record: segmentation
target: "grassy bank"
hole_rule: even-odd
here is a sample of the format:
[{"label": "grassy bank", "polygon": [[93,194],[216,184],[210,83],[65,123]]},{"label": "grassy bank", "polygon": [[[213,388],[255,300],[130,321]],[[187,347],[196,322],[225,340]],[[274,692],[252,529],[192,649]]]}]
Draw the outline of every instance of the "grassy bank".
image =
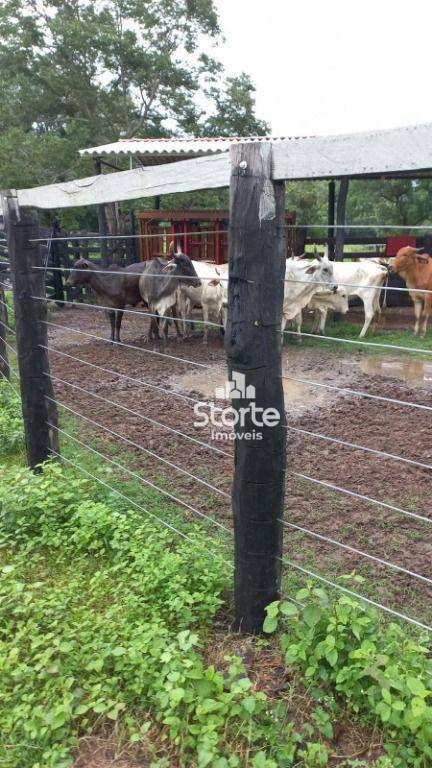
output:
[{"label": "grassy bank", "polygon": [[50,463],[36,476],[23,467],[23,442],[18,400],[6,384],[0,384],[0,567],[3,575],[0,584],[0,766],[7,768],[65,768],[73,763],[91,738],[108,739],[127,766],[222,768],[332,767],[425,768],[430,764],[429,656],[419,637],[409,635],[344,597],[334,601],[322,591],[304,587],[297,597],[305,608],[287,602],[270,607],[266,628],[270,639],[243,638],[229,633],[232,585],[232,543],[204,522],[199,525],[184,517],[181,509],[151,488],[146,488],[77,446],[66,448],[64,455],[103,481],[102,485],[67,463]]}]

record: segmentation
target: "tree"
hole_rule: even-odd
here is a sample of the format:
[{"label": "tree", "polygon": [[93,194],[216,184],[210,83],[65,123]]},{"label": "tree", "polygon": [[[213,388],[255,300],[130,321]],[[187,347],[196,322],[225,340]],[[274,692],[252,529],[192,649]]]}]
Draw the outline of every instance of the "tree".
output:
[{"label": "tree", "polygon": [[224,86],[220,88],[214,85],[208,90],[208,95],[215,103],[215,112],[206,119],[201,128],[202,135],[209,136],[261,136],[269,133],[270,129],[269,124],[255,116],[255,89],[248,75],[243,73],[236,77],[228,77]]}]

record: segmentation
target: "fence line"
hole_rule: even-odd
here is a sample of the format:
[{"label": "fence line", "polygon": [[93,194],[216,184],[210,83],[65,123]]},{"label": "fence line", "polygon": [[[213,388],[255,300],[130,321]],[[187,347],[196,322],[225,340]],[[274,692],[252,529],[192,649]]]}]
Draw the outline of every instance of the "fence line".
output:
[{"label": "fence line", "polygon": [[[151,313],[146,311],[115,308],[102,305],[98,305],[90,303],[78,303],[62,299],[61,303],[65,305],[73,305],[74,307],[85,308],[90,308],[102,310],[110,312],[117,312],[140,315],[146,317],[153,317],[162,320],[164,319],[182,322],[195,323],[220,328],[224,327],[220,324],[202,320],[186,319],[173,316],[168,316]],[[55,303],[59,300],[54,298],[30,296],[33,300]]]},{"label": "fence line", "polygon": [[231,498],[229,494],[213,485],[201,478],[180,467],[167,459],[137,443],[125,437],[83,414],[76,411],[69,406],[46,395],[47,399],[53,402],[57,405],[69,411],[78,417],[111,434],[124,442],[141,451],[166,464],[180,473],[187,476],[206,487],[210,490],[217,493],[226,498]]},{"label": "fence line", "polygon": [[[169,529],[194,545],[201,548],[201,544],[186,534],[179,530],[167,521],[160,518],[149,510],[104,481],[97,477],[77,463],[66,457],[59,454],[58,452],[51,448],[50,452],[54,455],[61,461],[65,461],[90,477],[94,480],[125,500]],[[231,563],[220,556],[219,553],[211,552],[204,548],[204,550],[212,557],[216,556],[221,558],[226,565],[233,567]]]},{"label": "fence line", "polygon": [[424,469],[432,470],[432,465],[423,463],[422,462],[386,452],[350,442],[345,440],[324,435],[300,428],[287,425],[286,429],[302,434],[327,441],[347,447],[375,454],[383,458],[399,461]]},{"label": "fence line", "polygon": [[63,329],[82,335],[114,345],[131,349],[167,358],[190,365],[195,365],[207,369],[212,369],[213,366],[172,355],[167,353],[163,353],[123,342],[115,341],[102,337],[74,328],[54,323],[50,321],[42,321],[46,325],[61,329]]},{"label": "fence line", "polygon": [[232,535],[232,531],[218,521],[199,510],[165,490],[159,486],[114,460],[58,427],[50,423],[49,426],[55,429],[61,434],[107,461],[133,477],[143,483],[185,507],[190,511],[207,520],[218,527]]},{"label": "fence line", "polygon": [[[411,288],[368,285],[363,285],[347,283],[343,283],[338,281],[336,286],[360,289],[373,290],[379,292],[383,290],[401,292],[407,293],[432,294],[432,290],[426,289],[415,289]],[[72,271],[97,274],[120,275],[130,274],[129,275],[141,276],[143,272],[135,272],[118,271],[107,269],[76,269],[73,267],[47,267],[52,271]],[[329,289],[330,282],[316,280],[310,281],[291,278],[282,278],[282,282],[298,284],[311,286],[311,284],[325,286]],[[238,276],[225,277],[217,275],[217,278],[210,276],[197,276],[201,280],[213,280],[217,279],[223,282],[229,282],[229,279],[238,280],[242,279],[242,281],[253,285],[257,284],[256,281],[246,279],[244,280]],[[191,280],[190,276],[174,275],[172,276],[179,280]],[[167,277],[167,273],[160,275],[152,275],[152,277]],[[46,270],[44,266],[34,266],[33,269],[41,269]],[[223,265],[214,264],[215,269]]]},{"label": "fence line", "polygon": [[[8,364],[8,362],[4,356],[0,353],[0,359],[4,364],[4,365],[8,367],[9,373],[13,375],[18,379],[18,384],[20,380],[19,376]],[[21,399],[21,396],[19,392],[8,378],[4,376],[0,379],[0,381],[6,381],[11,388],[19,399]]]},{"label": "fence line", "polygon": [[158,385],[143,381],[143,380],[134,378],[120,372],[114,371],[82,359],[70,354],[51,347],[50,346],[40,345],[47,350],[56,354],[75,360],[75,361],[110,374],[123,378],[136,384],[139,384],[164,393],[173,396],[173,395],[193,404],[200,403],[200,401],[196,399],[174,390],[167,389]]},{"label": "fence line", "polygon": [[[34,266],[33,269],[42,270],[75,272],[89,274],[96,274],[119,275],[124,276],[124,275],[141,277],[145,273],[141,272],[133,272],[123,267],[123,270],[103,269],[93,269],[69,267],[52,267]],[[229,282],[229,278],[217,275],[207,275],[203,276],[197,275],[200,280],[216,280]],[[181,280],[191,280],[191,276],[179,275],[176,274],[171,277]],[[170,276],[169,272],[162,274],[152,274],[151,277],[166,278]],[[215,264],[215,271],[222,265]],[[245,281],[253,285],[254,281]],[[207,262],[201,262],[205,264]]]},{"label": "fence line", "polygon": [[340,591],[349,596],[362,601],[407,622],[427,631],[432,632],[432,627],[393,609],[381,603],[371,599],[345,587],[299,565],[291,560],[284,558],[278,558],[282,564],[294,569],[335,589]]},{"label": "fence line", "polygon": [[232,454],[224,451],[216,447],[195,438],[170,426],[144,415],[121,404],[113,401],[105,396],[101,396],[89,390],[86,390],[78,385],[69,382],[51,374],[51,378],[55,381],[64,384],[111,405],[144,420],[163,428],[195,443],[205,448],[227,457],[232,458]]},{"label": "fence line", "polygon": [[432,579],[412,571],[404,567],[368,553],[314,531],[286,521],[282,519],[279,520],[284,526],[295,530],[338,547],[376,562],[380,564],[405,574],[428,584],[432,584]]},{"label": "fence line", "polygon": [[[192,232],[173,232],[168,229],[155,234],[130,234],[108,235],[73,235],[58,237],[46,237],[29,239],[29,242],[34,243],[79,241],[113,240],[141,239],[162,238],[171,241],[179,240],[188,236],[192,237],[210,235],[215,235],[217,230],[208,230]],[[228,234],[229,230],[219,230],[219,234]]]},{"label": "fence line", "polygon": [[302,473],[294,472],[294,470],[291,474],[305,481],[319,485],[334,491],[354,497],[371,504],[376,505],[418,520],[422,522],[432,523],[432,519],[391,504],[386,502],[380,501],[373,498],[335,485],[326,481],[311,477]]},{"label": "fence line", "polygon": [[1,319],[0,321],[0,325],[5,328],[9,332],[13,335],[16,335],[15,330],[14,330],[6,323],[4,323]]},{"label": "fence line", "polygon": [[380,395],[373,394],[348,388],[300,378],[283,374],[282,378],[304,384],[333,390],[356,396],[368,398],[393,404],[416,408],[422,410],[432,411],[432,406],[421,404]]},{"label": "fence line", "polygon": [[432,351],[431,349],[407,347],[394,344],[390,344],[350,339],[317,334],[299,331],[285,330],[281,333],[297,336],[302,336],[314,338],[321,340],[327,340],[350,344],[373,347],[377,347],[406,352],[409,352],[432,355]]}]

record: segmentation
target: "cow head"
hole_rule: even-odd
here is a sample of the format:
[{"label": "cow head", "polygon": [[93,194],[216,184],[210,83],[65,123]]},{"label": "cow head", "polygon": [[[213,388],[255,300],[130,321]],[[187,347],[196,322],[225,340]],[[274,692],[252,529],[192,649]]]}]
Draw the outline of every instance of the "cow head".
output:
[{"label": "cow head", "polygon": [[326,245],[323,256],[319,254],[315,246],[314,245],[315,259],[306,270],[306,274],[312,275],[312,280],[318,283],[322,283],[319,290],[322,291],[330,291],[331,293],[335,293],[338,287],[334,278],[333,265],[328,256],[328,248]]},{"label": "cow head", "polygon": [[95,268],[93,263],[85,259],[78,259],[74,264],[67,281],[68,285],[73,287],[77,287],[88,284],[89,280],[89,271]]},{"label": "cow head", "polygon": [[180,250],[179,249],[175,252],[174,242],[171,242],[169,251],[172,258],[164,268],[163,272],[169,272],[170,276],[177,277],[188,278],[182,280],[182,283],[190,285],[193,287],[198,287],[202,284],[189,257]]},{"label": "cow head", "polygon": [[396,274],[400,274],[402,277],[417,264],[424,265],[428,264],[431,258],[426,254],[423,255],[423,248],[415,248],[411,246],[406,246],[399,249],[390,266],[391,271]]}]

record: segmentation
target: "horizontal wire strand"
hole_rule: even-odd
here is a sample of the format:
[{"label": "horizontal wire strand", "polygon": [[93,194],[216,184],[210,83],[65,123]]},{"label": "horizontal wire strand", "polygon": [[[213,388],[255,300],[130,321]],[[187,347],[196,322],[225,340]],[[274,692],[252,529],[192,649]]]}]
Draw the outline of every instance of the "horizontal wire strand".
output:
[{"label": "horizontal wire strand", "polygon": [[[201,544],[186,534],[176,528],[171,524],[159,517],[143,506],[93,474],[77,463],[66,457],[61,455],[56,451],[50,447],[49,451],[61,461],[65,461],[73,466],[80,471],[84,473],[103,486],[140,510],[172,531],[191,543],[196,547],[203,548]],[[218,553],[210,552],[204,548],[204,550],[212,557],[216,556],[223,560],[223,562],[233,568],[234,566],[223,558]]]},{"label": "horizontal wire strand", "polygon": [[364,446],[341,439],[328,436],[311,431],[296,427],[287,425],[285,428],[298,433],[337,444],[354,449],[374,454],[383,458],[399,461],[424,469],[432,470],[432,465],[398,455],[393,454],[383,451]]},{"label": "horizontal wire strand", "polygon": [[[8,360],[4,356],[0,354],[0,359],[8,369],[10,374],[14,375],[18,380],[19,384],[19,376],[15,372],[10,366]],[[9,379],[4,376],[0,377],[0,381],[6,381],[11,388],[19,399],[21,399],[21,396],[19,392],[16,388],[14,384]]]},{"label": "horizontal wire strand", "polygon": [[313,531],[309,529],[287,521],[282,519],[278,519],[286,527],[301,532],[307,535],[366,558],[414,578],[428,584],[432,584],[432,579],[431,579],[397,564],[391,562],[379,557],[363,551],[349,545]]},{"label": "horizontal wire strand", "polygon": [[[61,299],[61,303],[65,305],[72,305],[75,307],[96,309],[111,312],[118,312],[138,315],[149,318],[153,317],[162,320],[171,320],[182,322],[195,323],[219,328],[223,328],[223,325],[208,321],[182,318],[157,314],[139,310],[123,309],[90,303],[73,302]],[[57,303],[57,299],[46,297],[39,297],[31,296],[30,299],[53,303]]]},{"label": "horizontal wire strand", "polygon": [[299,331],[285,330],[281,333],[297,336],[295,337],[301,336],[319,339],[324,341],[327,340],[334,341],[342,343],[381,348],[416,353],[432,355],[432,349],[419,348],[409,347],[393,344],[365,341],[357,339],[348,339]]},{"label": "horizontal wire strand", "polygon": [[[99,274],[129,276],[136,276],[140,277],[145,273],[139,272],[126,271],[126,269],[116,271],[112,269],[93,269],[69,267],[40,266],[34,265],[32,269],[40,270],[59,271],[66,271],[90,274]],[[217,275],[208,275],[203,276],[197,275],[198,280],[207,280],[211,281],[215,280],[228,282],[230,278]],[[171,277],[181,280],[191,280],[191,276],[179,275],[176,274]],[[152,274],[151,277],[162,278],[167,278],[169,273],[163,274]],[[254,285],[254,281],[248,280],[243,281]],[[220,265],[214,264],[215,270],[217,270]],[[207,262],[202,263],[207,264]]]},{"label": "horizontal wire strand", "polygon": [[147,349],[136,345],[132,345],[124,342],[115,341],[89,333],[84,331],[48,321],[41,320],[41,322],[48,326],[66,330],[117,346],[123,347],[166,358],[190,365],[194,365],[206,369],[213,369],[213,366],[201,363],[169,354]]},{"label": "horizontal wire strand", "polygon": [[363,595],[340,585],[310,570],[303,567],[292,561],[285,558],[278,558],[282,564],[294,569],[335,589],[354,598],[362,601],[409,623],[428,631],[432,631],[432,627],[387,606]]},{"label": "horizontal wire strand", "polygon": [[5,339],[3,339],[3,342],[8,349],[18,357],[18,353],[16,349]]},{"label": "horizontal wire strand", "polygon": [[83,364],[112,375],[118,376],[134,383],[139,384],[172,396],[176,396],[186,401],[194,404],[202,402],[201,401],[179,392],[162,387],[127,375],[98,365],[82,359],[58,349],[45,345],[40,344],[39,346],[50,352],[69,358]]},{"label": "horizontal wire strand", "polygon": [[14,335],[16,335],[16,333],[14,329],[13,329],[7,324],[0,320],[0,325],[4,327],[9,332]]},{"label": "horizontal wire strand", "polygon": [[211,484],[199,477],[182,468],[165,458],[137,443],[125,437],[85,415],[76,411],[69,406],[45,394],[46,399],[69,411],[78,417],[88,422],[112,435],[140,451],[149,455],[174,469],[180,473],[192,479],[206,487],[210,490],[219,494],[224,497],[230,499],[230,495],[224,491]]},{"label": "horizontal wire strand", "polygon": [[383,285],[378,286],[372,285],[361,285],[341,282],[334,280],[330,282],[321,281],[317,280],[309,281],[292,278],[283,278],[281,282],[288,283],[301,284],[310,286],[313,285],[318,285],[327,286],[328,291],[330,284],[337,284],[338,287],[343,287],[361,289],[374,290],[378,292],[382,290],[389,292],[393,291],[409,293],[432,294],[432,290],[426,289],[422,289],[387,286]]},{"label": "horizontal wire strand", "polygon": [[101,396],[91,391],[53,375],[45,372],[45,376],[50,376],[52,380],[64,384],[104,402],[131,414],[135,416],[165,429],[191,441],[205,448],[232,459],[233,455],[216,447],[192,437],[170,426],[144,415],[121,404],[113,401],[105,396]]},{"label": "horizontal wire strand", "polygon": [[[29,242],[35,243],[50,242],[107,240],[140,239],[164,238],[169,241],[178,241],[185,237],[192,237],[210,235],[216,234],[216,230],[202,230],[195,232],[189,232],[173,233],[169,231],[159,233],[151,234],[105,235],[73,235],[58,237],[46,237],[29,239]],[[227,234],[229,230],[219,230],[219,234]]]},{"label": "horizontal wire strand", "polygon": [[92,452],[120,469],[136,479],[152,488],[158,492],[183,506],[190,511],[207,520],[213,524],[231,535],[233,535],[231,530],[218,521],[187,503],[164,489],[121,464],[115,460],[109,457],[58,427],[47,421],[49,427],[54,429],[69,439],[72,440],[84,448]]},{"label": "horizontal wire strand", "polygon": [[432,406],[425,405],[380,395],[373,394],[348,388],[300,378],[283,374],[282,379],[289,380],[304,384],[342,392],[355,396],[364,397],[397,405],[416,408],[422,410],[432,411]]},{"label": "horizontal wire strand", "polygon": [[316,478],[311,477],[302,473],[294,472],[293,470],[292,475],[308,482],[319,485],[331,490],[365,501],[369,503],[404,515],[418,520],[422,522],[432,523],[432,519],[414,512],[399,507],[350,490]]}]

